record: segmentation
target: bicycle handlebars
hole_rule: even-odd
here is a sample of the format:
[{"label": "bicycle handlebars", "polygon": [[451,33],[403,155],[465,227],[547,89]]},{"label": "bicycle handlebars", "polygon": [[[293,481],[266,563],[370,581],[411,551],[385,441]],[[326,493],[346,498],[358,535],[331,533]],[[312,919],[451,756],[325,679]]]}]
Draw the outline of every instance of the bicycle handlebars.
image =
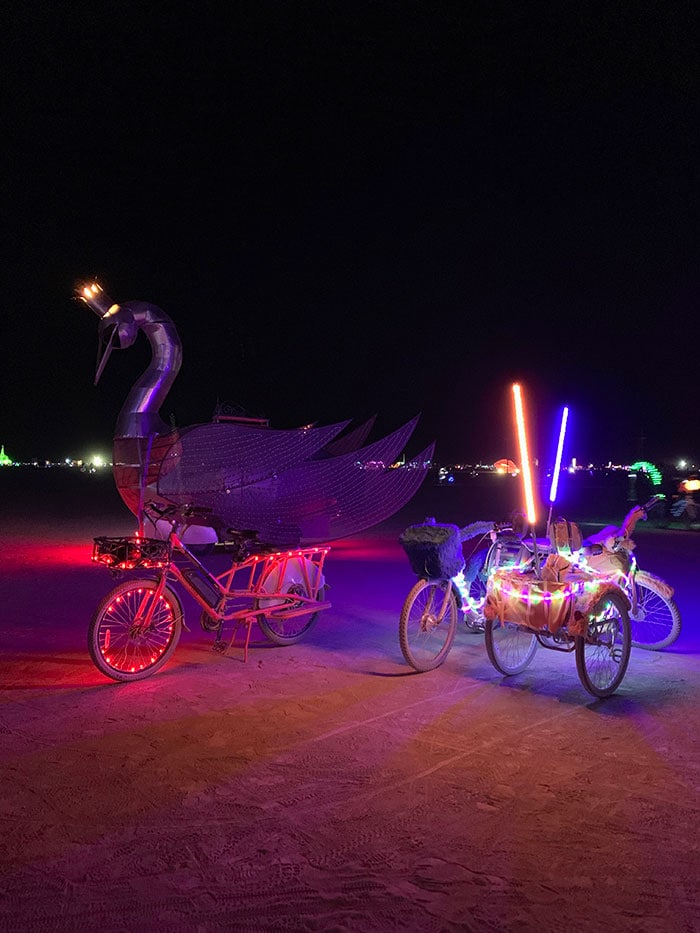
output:
[{"label": "bicycle handlebars", "polygon": [[512,530],[512,525],[509,523],[501,523],[490,521],[477,521],[470,524],[459,529],[461,542],[463,542],[475,537],[488,534],[494,532],[498,533]]},{"label": "bicycle handlebars", "polygon": [[645,517],[648,515],[649,511],[655,507],[659,502],[666,498],[665,494],[656,494],[649,499],[645,504],[639,507],[645,512]]}]

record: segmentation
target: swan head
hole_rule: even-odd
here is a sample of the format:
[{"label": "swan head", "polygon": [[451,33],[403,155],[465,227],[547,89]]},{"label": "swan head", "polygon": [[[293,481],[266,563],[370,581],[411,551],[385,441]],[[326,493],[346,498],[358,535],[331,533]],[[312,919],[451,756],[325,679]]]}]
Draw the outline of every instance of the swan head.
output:
[{"label": "swan head", "polygon": [[104,345],[110,344],[119,349],[125,349],[133,345],[139,333],[139,325],[136,321],[132,310],[128,307],[114,304],[100,320],[98,331],[100,343]]},{"label": "swan head", "polygon": [[113,302],[98,282],[92,281],[76,284],[75,297],[82,301],[100,318],[99,329],[98,358],[94,383],[98,383],[113,348],[123,349],[131,346],[137,338],[139,329],[132,311]]},{"label": "swan head", "polygon": [[113,349],[125,349],[133,345],[137,338],[139,331],[139,326],[135,320],[133,312],[127,307],[112,304],[110,308],[100,317],[99,330],[98,360],[95,377],[95,385],[97,385],[111,353]]}]

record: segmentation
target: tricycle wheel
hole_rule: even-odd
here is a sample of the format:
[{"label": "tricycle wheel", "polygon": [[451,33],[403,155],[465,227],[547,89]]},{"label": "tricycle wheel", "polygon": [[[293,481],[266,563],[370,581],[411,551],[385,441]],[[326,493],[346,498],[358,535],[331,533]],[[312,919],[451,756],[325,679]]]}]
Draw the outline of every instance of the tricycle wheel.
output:
[{"label": "tricycle wheel", "polygon": [[631,631],[629,617],[625,598],[617,592],[607,592],[596,602],[588,617],[588,630],[586,636],[577,636],[575,649],[577,669],[580,680],[585,689],[595,697],[604,698],[613,694],[625,676],[631,651]]},{"label": "tricycle wheel", "polygon": [[494,667],[501,673],[507,676],[518,674],[527,668],[534,657],[538,644],[536,636],[529,631],[513,623],[507,621],[501,622],[497,619],[486,620],[485,641],[488,655]]},{"label": "tricycle wheel", "polygon": [[676,641],[681,631],[681,618],[679,610],[675,602],[667,593],[667,587],[657,578],[643,571],[638,571],[635,577],[633,586],[637,590],[630,618],[632,645],[650,650],[658,650],[667,647]]}]

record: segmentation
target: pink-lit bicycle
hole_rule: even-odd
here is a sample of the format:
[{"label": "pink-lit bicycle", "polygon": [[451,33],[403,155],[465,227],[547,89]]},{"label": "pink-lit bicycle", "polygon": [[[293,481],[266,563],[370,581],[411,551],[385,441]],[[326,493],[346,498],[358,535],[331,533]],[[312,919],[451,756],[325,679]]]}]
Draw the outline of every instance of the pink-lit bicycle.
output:
[{"label": "pink-lit bicycle", "polygon": [[[115,575],[129,570],[138,574],[118,584],[98,604],[89,626],[88,645],[92,660],[102,673],[116,681],[136,681],[157,672],[168,662],[177,646],[185,620],[183,606],[171,583],[177,581],[201,608],[200,623],[205,631],[216,633],[213,649],[223,653],[234,641],[239,625],[245,628],[244,658],[247,654],[252,624],[256,622],[266,637],[277,645],[293,645],[311,630],[320,611],[331,608],[325,597],[324,563],[329,546],[301,547],[282,551],[273,550],[257,541],[254,532],[230,532],[225,548],[233,554],[230,567],[222,574],[213,574],[179,538],[184,526],[207,521],[209,510],[189,507],[158,507],[152,504],[145,506],[145,515],[154,525],[164,519],[172,528],[165,540],[140,536],[94,538],[93,560],[108,567]],[[223,637],[225,623],[234,623],[229,639]]]}]

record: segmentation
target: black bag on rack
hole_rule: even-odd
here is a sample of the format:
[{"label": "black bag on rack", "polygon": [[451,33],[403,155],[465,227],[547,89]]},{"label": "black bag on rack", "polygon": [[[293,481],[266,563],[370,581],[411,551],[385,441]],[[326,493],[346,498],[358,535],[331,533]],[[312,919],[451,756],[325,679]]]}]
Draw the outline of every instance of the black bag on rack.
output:
[{"label": "black bag on rack", "polygon": [[459,529],[456,525],[448,524],[425,523],[409,526],[398,538],[408,557],[413,572],[420,577],[451,579],[463,569],[465,564],[462,549],[462,543]]}]

